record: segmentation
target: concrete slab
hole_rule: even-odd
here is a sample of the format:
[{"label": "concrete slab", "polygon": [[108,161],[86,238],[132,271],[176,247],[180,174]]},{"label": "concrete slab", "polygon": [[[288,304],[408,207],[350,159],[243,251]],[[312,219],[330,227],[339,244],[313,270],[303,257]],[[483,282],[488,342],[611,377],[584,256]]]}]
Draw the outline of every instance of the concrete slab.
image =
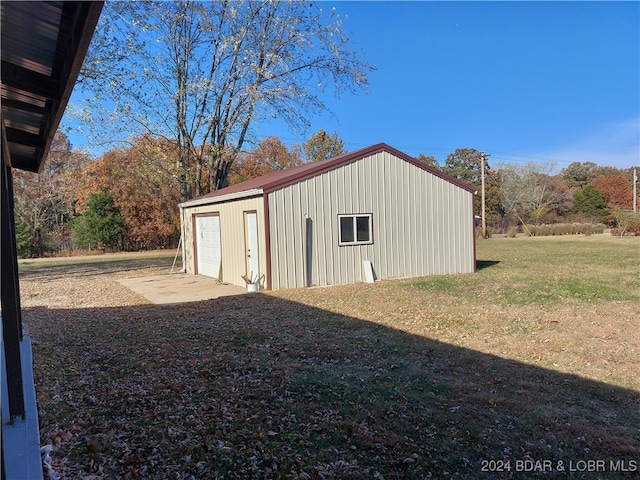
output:
[{"label": "concrete slab", "polygon": [[248,289],[237,286],[219,283],[215,279],[205,276],[180,273],[123,279],[119,280],[121,284],[156,304],[177,304],[211,299],[226,296],[246,294]]}]

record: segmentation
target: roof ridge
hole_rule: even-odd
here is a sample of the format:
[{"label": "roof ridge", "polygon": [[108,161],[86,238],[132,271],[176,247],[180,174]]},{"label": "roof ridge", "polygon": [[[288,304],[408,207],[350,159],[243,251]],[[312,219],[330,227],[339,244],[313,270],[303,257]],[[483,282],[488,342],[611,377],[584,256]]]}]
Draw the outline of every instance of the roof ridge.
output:
[{"label": "roof ridge", "polygon": [[193,199],[185,203],[220,197],[241,192],[262,190],[265,194],[292,184],[334,169],[368,156],[385,151],[428,172],[473,193],[477,190],[468,184],[406,154],[384,143],[379,143],[339,155],[329,159],[305,163],[301,165],[281,170],[270,172],[261,176],[238,183]]}]

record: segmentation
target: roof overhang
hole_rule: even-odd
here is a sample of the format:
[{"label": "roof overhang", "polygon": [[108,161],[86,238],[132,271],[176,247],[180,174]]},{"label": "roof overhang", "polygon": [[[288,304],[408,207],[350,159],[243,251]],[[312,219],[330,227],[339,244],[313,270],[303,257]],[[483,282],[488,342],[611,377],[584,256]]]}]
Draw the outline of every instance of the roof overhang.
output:
[{"label": "roof overhang", "polygon": [[203,197],[189,201],[184,202],[177,205],[181,208],[187,208],[226,202],[246,198],[260,196],[264,194],[264,190],[260,188],[256,189],[250,189],[218,196],[214,197]]},{"label": "roof overhang", "polygon": [[40,172],[71,94],[87,51],[103,5],[102,1],[82,1],[24,2],[3,0],[0,4],[1,32],[1,95],[2,131],[8,153],[7,161],[11,167],[36,172]]}]

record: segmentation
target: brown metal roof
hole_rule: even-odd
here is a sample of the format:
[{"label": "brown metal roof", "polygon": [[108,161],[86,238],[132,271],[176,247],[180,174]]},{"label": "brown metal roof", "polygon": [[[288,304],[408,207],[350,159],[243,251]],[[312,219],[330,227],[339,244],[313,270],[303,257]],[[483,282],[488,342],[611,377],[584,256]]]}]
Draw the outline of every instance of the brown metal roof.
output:
[{"label": "brown metal roof", "polygon": [[36,2],[17,2],[4,0],[0,2],[1,34],[1,97],[3,133],[6,137],[11,167],[39,172],[43,163],[69,99],[86,53],[103,5],[101,1],[74,2],[70,1]]},{"label": "brown metal roof", "polygon": [[380,143],[375,145],[338,156],[334,158],[306,164],[280,171],[271,172],[262,176],[239,183],[202,196],[193,200],[202,200],[210,198],[214,204],[216,198],[227,195],[251,190],[260,189],[267,193],[315,176],[353,162],[362,158],[385,151],[453,184],[475,194],[476,188],[404,153],[384,143]]}]

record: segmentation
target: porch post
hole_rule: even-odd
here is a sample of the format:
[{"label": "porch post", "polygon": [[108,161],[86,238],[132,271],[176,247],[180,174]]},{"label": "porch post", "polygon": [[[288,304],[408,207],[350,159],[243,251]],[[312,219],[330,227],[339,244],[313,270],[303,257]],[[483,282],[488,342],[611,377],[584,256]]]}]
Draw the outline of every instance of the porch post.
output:
[{"label": "porch post", "polygon": [[5,152],[6,143],[3,141],[0,173],[1,187],[1,210],[0,214],[1,232],[0,266],[1,278],[0,299],[2,310],[2,336],[7,378],[9,417],[12,421],[17,417],[25,418],[25,408],[21,354],[22,326],[15,231],[14,214],[13,183],[11,170],[7,163]]}]

